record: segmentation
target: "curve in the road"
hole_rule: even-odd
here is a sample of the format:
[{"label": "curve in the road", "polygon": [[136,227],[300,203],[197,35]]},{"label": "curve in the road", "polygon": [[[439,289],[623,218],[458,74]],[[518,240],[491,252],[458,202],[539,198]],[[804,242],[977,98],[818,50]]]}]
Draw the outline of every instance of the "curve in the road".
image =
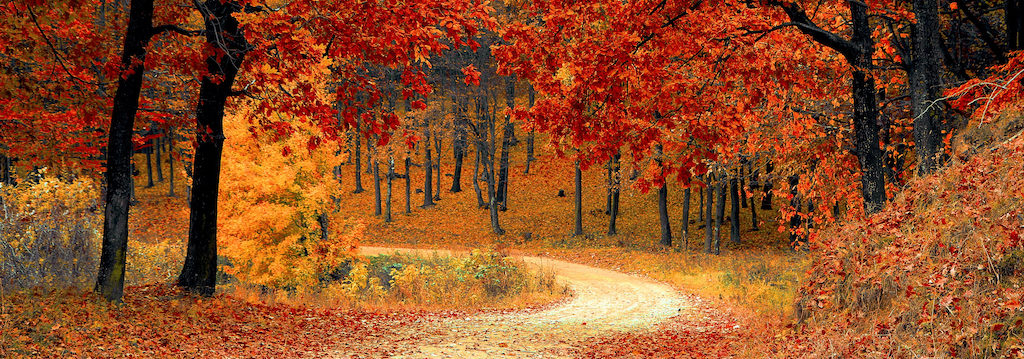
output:
[{"label": "curve in the road", "polygon": [[[506,314],[489,314],[426,324],[421,328],[409,328],[420,333],[431,333],[420,343],[404,350],[399,357],[408,358],[548,358],[569,356],[572,351],[571,344],[584,338],[614,334],[619,332],[647,330],[693,306],[686,299],[669,286],[640,277],[619,272],[548,258],[525,256],[519,258],[528,263],[553,272],[561,282],[569,286],[574,292],[574,296],[563,303],[541,311]],[[359,252],[367,256],[401,252],[420,255],[451,255],[451,251],[371,247],[362,247]]]}]

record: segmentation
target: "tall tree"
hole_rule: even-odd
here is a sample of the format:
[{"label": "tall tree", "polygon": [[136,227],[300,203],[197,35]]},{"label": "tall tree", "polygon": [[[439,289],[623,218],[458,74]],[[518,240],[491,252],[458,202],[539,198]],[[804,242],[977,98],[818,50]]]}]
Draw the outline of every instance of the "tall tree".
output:
[{"label": "tall tree", "polygon": [[937,2],[933,0],[914,0],[913,7],[916,21],[911,35],[912,41],[909,69],[909,88],[912,105],[914,141],[918,165],[918,176],[930,174],[939,166],[945,121],[944,109],[938,103],[943,91],[942,77],[944,72],[941,57],[941,30]]},{"label": "tall tree", "polygon": [[132,181],[132,136],[145,70],[146,47],[156,31],[153,27],[154,0],[132,0],[130,4],[129,17],[124,40],[121,61],[125,74],[119,77],[113,103],[107,151],[106,191],[101,255],[95,290],[109,300],[119,301],[123,294],[124,277],[126,269],[126,260],[128,233],[128,221],[130,208]]},{"label": "tall tree", "polygon": [[844,57],[852,73],[853,120],[855,153],[860,164],[861,189],[865,212],[869,214],[877,212],[884,208],[886,199],[884,158],[879,136],[880,126],[878,120],[879,108],[876,97],[875,79],[872,74],[874,49],[873,28],[870,22],[869,6],[862,1],[848,0],[851,38],[844,38],[838,34],[826,30],[818,26],[798,3],[772,0],[769,3],[782,9],[789,18],[790,23],[815,42],[835,50]]},{"label": "tall tree", "polygon": [[[505,120],[502,137],[502,143],[498,176],[498,180],[497,203],[502,211],[507,210],[507,190],[509,179],[509,164],[510,152],[514,139],[514,124],[511,117],[511,111]],[[515,79],[513,75],[506,77],[506,106],[510,111],[515,108]]]},{"label": "tall tree", "polygon": [[659,215],[661,235],[660,242],[661,246],[672,247],[672,236],[668,211],[668,182],[664,179],[665,171],[662,162],[663,153],[662,144],[656,146],[656,155],[655,159],[661,174],[662,179],[658,191],[657,199]]},{"label": "tall tree", "polygon": [[621,171],[620,162],[621,154],[617,152],[611,157],[610,168],[612,168],[612,180],[610,184],[609,215],[608,235],[616,235],[617,233],[616,223],[619,210],[620,199]]},{"label": "tall tree", "polygon": [[232,87],[250,46],[245,36],[245,31],[233,14],[244,9],[238,1],[207,0],[195,3],[204,19],[206,43],[212,48],[222,49],[223,53],[210,55],[205,61],[207,74],[201,78],[198,107],[196,113],[197,130],[190,209],[189,233],[186,256],[182,270],[178,278],[178,285],[192,292],[207,296],[215,292],[217,265],[217,203],[222,153],[224,140],[223,121],[227,100],[234,93]]},{"label": "tall tree", "polygon": [[433,187],[433,162],[431,148],[431,136],[430,123],[429,119],[425,119],[423,132],[424,138],[423,146],[424,150],[424,161],[423,165],[424,171],[424,183],[423,192],[424,196],[422,208],[434,207],[434,196],[432,195]]},{"label": "tall tree", "polygon": [[353,158],[355,162],[355,188],[353,192],[357,194],[365,191],[362,185],[362,175],[361,164],[362,162],[360,150],[362,133],[362,116],[356,116],[356,125],[354,129],[354,154]]}]

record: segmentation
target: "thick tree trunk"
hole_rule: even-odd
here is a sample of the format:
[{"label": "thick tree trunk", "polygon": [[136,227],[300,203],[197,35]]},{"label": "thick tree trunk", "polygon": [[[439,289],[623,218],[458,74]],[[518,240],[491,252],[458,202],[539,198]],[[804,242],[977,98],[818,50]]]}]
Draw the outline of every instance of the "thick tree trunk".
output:
[{"label": "thick tree trunk", "polygon": [[729,183],[730,187],[730,202],[731,206],[730,217],[730,238],[733,243],[740,243],[741,240],[740,235],[740,197],[738,179],[734,177],[730,179]]},{"label": "thick tree trunk", "polygon": [[918,163],[918,176],[931,174],[941,163],[943,132],[945,125],[945,116],[941,105],[932,103],[941,98],[943,89],[942,78],[943,72],[940,41],[941,29],[937,3],[932,0],[914,0],[914,11],[917,22],[913,27],[912,36],[912,52],[909,77],[910,93],[912,104],[914,142]]},{"label": "thick tree trunk", "polygon": [[668,185],[666,181],[659,187],[658,194],[658,207],[660,222],[661,238],[659,243],[663,246],[670,247],[672,246],[672,236],[668,211]]},{"label": "thick tree trunk", "polygon": [[361,156],[361,139],[362,135],[361,124],[361,115],[357,113],[356,120],[355,136],[354,154],[353,158],[355,162],[355,188],[353,193],[357,194],[365,191],[362,184],[362,172],[361,165],[362,161]]},{"label": "thick tree trunk", "polygon": [[131,69],[118,79],[118,86],[114,96],[107,152],[105,177],[107,188],[105,199],[103,237],[97,280],[94,290],[108,300],[119,301],[122,296],[126,263],[130,193],[132,185],[132,135],[145,69],[144,65],[147,45],[152,34],[153,0],[131,0],[128,21],[121,60],[122,68]]},{"label": "thick tree trunk", "polygon": [[720,254],[721,238],[721,229],[724,222],[725,202],[726,202],[727,184],[724,174],[722,174],[717,186],[716,200],[717,202],[715,210],[714,247],[714,254]]},{"label": "thick tree trunk", "polygon": [[249,47],[238,21],[233,17],[233,13],[243,8],[236,1],[207,0],[204,4],[206,35],[208,44],[227,50],[228,54],[217,54],[206,58],[206,64],[210,75],[203,78],[200,85],[199,104],[196,117],[198,125],[193,172],[194,176],[190,206],[191,210],[189,237],[183,269],[178,278],[178,285],[192,292],[207,296],[215,292],[217,265],[217,197],[219,189],[219,176],[224,139],[223,126],[224,108],[236,76]]},{"label": "thick tree trunk", "polygon": [[572,235],[575,236],[579,236],[583,234],[582,217],[582,173],[580,161],[576,159],[575,164],[575,171],[574,182],[575,186],[574,201],[574,229]]},{"label": "thick tree trunk", "polygon": [[620,153],[616,153],[610,161],[609,166],[612,169],[609,198],[609,218],[608,235],[616,235],[617,233],[616,223],[619,209],[619,205],[620,187],[619,189],[621,175],[620,170]]},{"label": "thick tree trunk", "polygon": [[454,168],[452,178],[452,185],[449,192],[457,193],[462,191],[461,184],[462,170],[466,149],[466,132],[463,126],[462,119],[463,113],[460,111],[455,122],[454,136],[453,141],[453,154]]},{"label": "thick tree trunk", "polygon": [[[859,71],[854,71],[853,77],[854,97],[854,129],[856,140],[857,153],[861,169],[861,189],[864,200],[864,209],[867,214],[875,213],[884,209],[886,199],[884,174],[883,153],[879,145],[879,125],[877,121],[878,110],[875,98],[875,88],[874,81],[869,74]],[[865,64],[870,64],[869,58]]]},{"label": "thick tree trunk", "polygon": [[681,226],[681,234],[680,238],[683,243],[683,249],[688,251],[689,237],[689,222],[691,199],[691,188],[687,186],[684,190],[683,209],[682,221]]},{"label": "thick tree trunk", "polygon": [[424,160],[424,185],[423,189],[424,197],[422,208],[428,208],[434,206],[432,190],[433,192],[433,162],[430,138],[431,134],[429,128],[429,122],[424,123],[424,152],[425,155]]}]

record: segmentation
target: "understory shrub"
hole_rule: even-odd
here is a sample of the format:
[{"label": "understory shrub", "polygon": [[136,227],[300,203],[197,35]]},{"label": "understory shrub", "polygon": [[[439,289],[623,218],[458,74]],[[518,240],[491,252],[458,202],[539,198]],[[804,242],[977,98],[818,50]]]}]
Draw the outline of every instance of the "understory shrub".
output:
[{"label": "understory shrub", "polygon": [[13,187],[0,185],[0,286],[9,290],[14,290],[32,287],[81,286],[92,284],[97,266],[101,222],[102,218],[98,204],[98,191],[94,182],[83,178],[67,181],[43,176],[39,181],[27,181]]}]

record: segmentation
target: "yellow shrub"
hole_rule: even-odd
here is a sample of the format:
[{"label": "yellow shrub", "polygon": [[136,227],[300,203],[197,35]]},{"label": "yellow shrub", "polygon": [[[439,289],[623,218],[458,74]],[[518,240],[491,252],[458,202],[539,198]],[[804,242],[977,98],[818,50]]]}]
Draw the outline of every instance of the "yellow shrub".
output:
[{"label": "yellow shrub", "polygon": [[98,203],[99,196],[95,183],[89,179],[81,178],[68,182],[44,176],[37,182],[25,182],[15,187],[0,187],[0,284],[5,288],[21,288],[40,286],[84,285],[92,281],[96,267],[99,245],[101,218]]}]

